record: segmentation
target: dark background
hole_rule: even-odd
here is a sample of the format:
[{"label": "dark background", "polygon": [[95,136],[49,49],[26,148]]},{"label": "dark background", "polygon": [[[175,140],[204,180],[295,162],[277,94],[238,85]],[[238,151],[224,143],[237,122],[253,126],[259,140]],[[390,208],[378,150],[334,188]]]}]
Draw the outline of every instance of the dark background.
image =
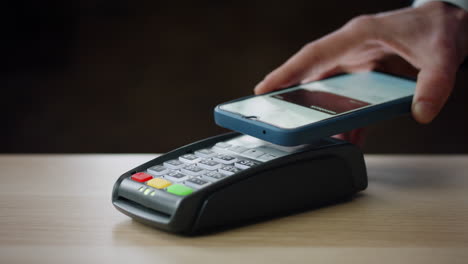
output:
[{"label": "dark background", "polygon": [[[338,28],[351,18],[360,14],[380,12],[407,6],[410,2],[393,0],[339,1],[201,1],[30,1],[3,2],[0,13],[2,36],[0,47],[1,69],[1,106],[0,153],[39,152],[164,152],[187,143],[226,131],[214,125],[212,114],[213,107],[218,103],[250,94],[256,83],[305,44]],[[408,116],[372,126],[364,150],[369,153],[459,153],[468,151],[466,115],[468,111],[466,102],[468,78],[466,67],[460,71],[456,89],[440,116],[430,125],[418,125]]]}]

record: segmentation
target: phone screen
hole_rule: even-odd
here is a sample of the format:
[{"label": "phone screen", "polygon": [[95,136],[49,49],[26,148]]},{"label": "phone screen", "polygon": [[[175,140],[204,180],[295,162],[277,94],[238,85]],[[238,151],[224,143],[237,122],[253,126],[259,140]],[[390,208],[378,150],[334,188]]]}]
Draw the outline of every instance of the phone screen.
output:
[{"label": "phone screen", "polygon": [[402,78],[377,72],[367,72],[343,75],[305,84],[271,93],[221,105],[220,109],[244,116],[255,116],[256,120],[282,128],[295,128],[351,112],[413,95],[415,88],[416,82]]},{"label": "phone screen", "polygon": [[272,97],[292,103],[313,109],[327,114],[334,115],[342,113],[359,108],[370,105],[370,103],[344,96],[324,91],[319,91],[303,89],[298,89],[292,91],[272,96]]}]

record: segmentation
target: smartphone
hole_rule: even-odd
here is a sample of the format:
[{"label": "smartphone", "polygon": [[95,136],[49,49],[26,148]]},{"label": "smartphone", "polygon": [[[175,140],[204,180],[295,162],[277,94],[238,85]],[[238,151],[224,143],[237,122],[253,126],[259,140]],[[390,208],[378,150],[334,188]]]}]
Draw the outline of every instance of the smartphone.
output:
[{"label": "smartphone", "polygon": [[416,85],[416,81],[380,72],[367,72],[338,75],[330,78],[303,84],[265,94],[245,97],[221,104],[216,107],[214,112],[215,122],[220,126],[259,138],[272,143],[287,146],[306,144],[321,138],[345,132],[371,124],[382,120],[386,120],[410,112],[412,99]]}]

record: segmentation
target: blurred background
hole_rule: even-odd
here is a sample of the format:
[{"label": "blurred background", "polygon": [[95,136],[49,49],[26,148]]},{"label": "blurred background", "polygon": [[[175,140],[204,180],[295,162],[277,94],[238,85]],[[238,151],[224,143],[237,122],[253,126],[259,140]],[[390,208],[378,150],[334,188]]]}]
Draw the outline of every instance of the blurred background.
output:
[{"label": "blurred background", "polygon": [[[239,97],[251,94],[256,83],[305,44],[338,28],[354,16],[385,11],[408,6],[410,1],[389,0],[341,1],[337,0],[319,1],[127,1],[120,0],[47,1],[20,0],[3,2],[0,11],[1,44],[1,106],[0,153],[118,153],[125,152],[148,153],[165,152],[193,141],[226,132],[214,124],[212,112],[215,105]],[[467,94],[468,76],[466,66],[458,74],[457,87],[440,116],[431,125],[418,125],[408,116],[372,126],[364,149],[365,153],[466,153],[468,149]]]}]

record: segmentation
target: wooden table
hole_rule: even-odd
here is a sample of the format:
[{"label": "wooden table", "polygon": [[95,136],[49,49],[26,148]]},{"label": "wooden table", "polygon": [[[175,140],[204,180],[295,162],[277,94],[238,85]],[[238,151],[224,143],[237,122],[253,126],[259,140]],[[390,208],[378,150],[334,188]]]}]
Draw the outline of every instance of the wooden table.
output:
[{"label": "wooden table", "polygon": [[110,199],[113,182],[121,173],[154,157],[154,155],[0,155],[0,264],[21,263],[133,263],[289,263],[468,263],[468,156],[380,156],[370,155],[366,157],[369,175],[369,188],[349,202],[222,232],[200,237],[181,237],[153,229],[133,221],[113,208]]}]

